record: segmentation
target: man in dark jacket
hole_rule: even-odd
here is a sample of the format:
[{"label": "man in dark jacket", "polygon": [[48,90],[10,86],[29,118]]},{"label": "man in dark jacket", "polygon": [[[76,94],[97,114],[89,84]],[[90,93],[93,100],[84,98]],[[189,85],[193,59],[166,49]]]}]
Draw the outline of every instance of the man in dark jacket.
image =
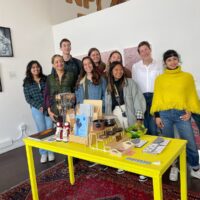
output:
[{"label": "man in dark jacket", "polygon": [[[74,79],[73,88],[75,88],[76,82],[80,73],[82,64],[81,61],[71,56],[73,55],[70,54],[71,50],[71,44],[70,40],[69,40],[65,38],[60,41],[60,48],[62,52],[63,60],[64,58],[64,68],[66,72],[72,72],[74,76]],[[52,74],[54,71],[54,69],[52,69]]]}]

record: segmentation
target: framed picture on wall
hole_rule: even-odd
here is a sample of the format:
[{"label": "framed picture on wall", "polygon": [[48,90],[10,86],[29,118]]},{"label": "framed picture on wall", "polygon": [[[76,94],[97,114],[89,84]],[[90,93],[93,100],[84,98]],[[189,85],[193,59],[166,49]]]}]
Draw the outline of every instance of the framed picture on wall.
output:
[{"label": "framed picture on wall", "polygon": [[2,92],[2,88],[1,79],[1,75],[0,77],[0,92]]},{"label": "framed picture on wall", "polygon": [[10,28],[2,27],[0,25],[0,57],[13,57],[13,51],[12,46],[11,33]]}]

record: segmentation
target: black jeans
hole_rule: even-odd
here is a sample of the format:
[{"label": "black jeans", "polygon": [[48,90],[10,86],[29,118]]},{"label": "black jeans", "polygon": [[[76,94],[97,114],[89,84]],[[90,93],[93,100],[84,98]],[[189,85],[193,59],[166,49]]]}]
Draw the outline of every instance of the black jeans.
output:
[{"label": "black jeans", "polygon": [[146,101],[146,111],[144,115],[144,125],[147,129],[147,134],[152,135],[158,135],[157,127],[153,117],[150,113],[151,105],[152,105],[153,93],[143,93],[144,96]]}]

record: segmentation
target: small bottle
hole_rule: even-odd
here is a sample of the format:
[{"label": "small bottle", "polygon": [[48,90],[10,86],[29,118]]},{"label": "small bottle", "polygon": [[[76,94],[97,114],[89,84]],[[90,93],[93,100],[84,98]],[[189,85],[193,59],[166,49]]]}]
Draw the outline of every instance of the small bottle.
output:
[{"label": "small bottle", "polygon": [[61,122],[57,122],[56,125],[56,131],[55,135],[56,141],[62,141],[63,137],[63,130],[62,123]]},{"label": "small bottle", "polygon": [[68,142],[68,137],[70,129],[70,126],[69,122],[65,122],[63,129],[63,140],[64,142]]}]

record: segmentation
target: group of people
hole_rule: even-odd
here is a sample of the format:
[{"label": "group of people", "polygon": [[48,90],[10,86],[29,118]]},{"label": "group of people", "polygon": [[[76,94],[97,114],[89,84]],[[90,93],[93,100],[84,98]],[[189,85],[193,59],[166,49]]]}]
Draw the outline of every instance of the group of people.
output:
[{"label": "group of people", "polygon": [[[76,99],[76,104],[83,103],[84,99],[102,100],[103,104],[102,110],[106,114],[111,114],[116,115],[122,127],[126,128],[136,123],[143,124],[147,129],[147,133],[151,135],[157,135],[159,133],[167,137],[174,138],[174,124],[179,132],[180,138],[187,140],[187,160],[191,167],[191,176],[195,177],[200,179],[199,158],[198,151],[195,143],[193,131],[191,125],[191,115],[195,116],[194,120],[200,121],[200,104],[192,75],[181,70],[180,57],[176,51],[172,50],[166,51],[163,55],[163,65],[152,58],[150,42],[144,41],[140,42],[138,46],[138,50],[141,60],[133,65],[132,72],[124,67],[121,53],[118,51],[114,51],[110,54],[107,65],[102,62],[100,51],[96,48],[91,48],[88,52],[88,56],[84,57],[81,61],[71,56],[71,42],[65,38],[60,41],[60,48],[62,52],[62,56],[57,54],[52,57],[52,63],[53,67],[50,75],[46,76],[42,73],[42,68],[38,61],[32,61],[28,63],[23,86],[26,100],[31,107],[32,113],[38,132],[53,127],[53,122],[57,121],[59,117],[59,113],[56,104],[56,95],[67,92],[75,93]],[[54,153],[40,149],[41,159],[41,163],[55,160]],[[178,177],[178,169],[174,164],[170,173],[170,179],[176,181]],[[145,180],[147,177],[140,176],[141,180]]]}]

